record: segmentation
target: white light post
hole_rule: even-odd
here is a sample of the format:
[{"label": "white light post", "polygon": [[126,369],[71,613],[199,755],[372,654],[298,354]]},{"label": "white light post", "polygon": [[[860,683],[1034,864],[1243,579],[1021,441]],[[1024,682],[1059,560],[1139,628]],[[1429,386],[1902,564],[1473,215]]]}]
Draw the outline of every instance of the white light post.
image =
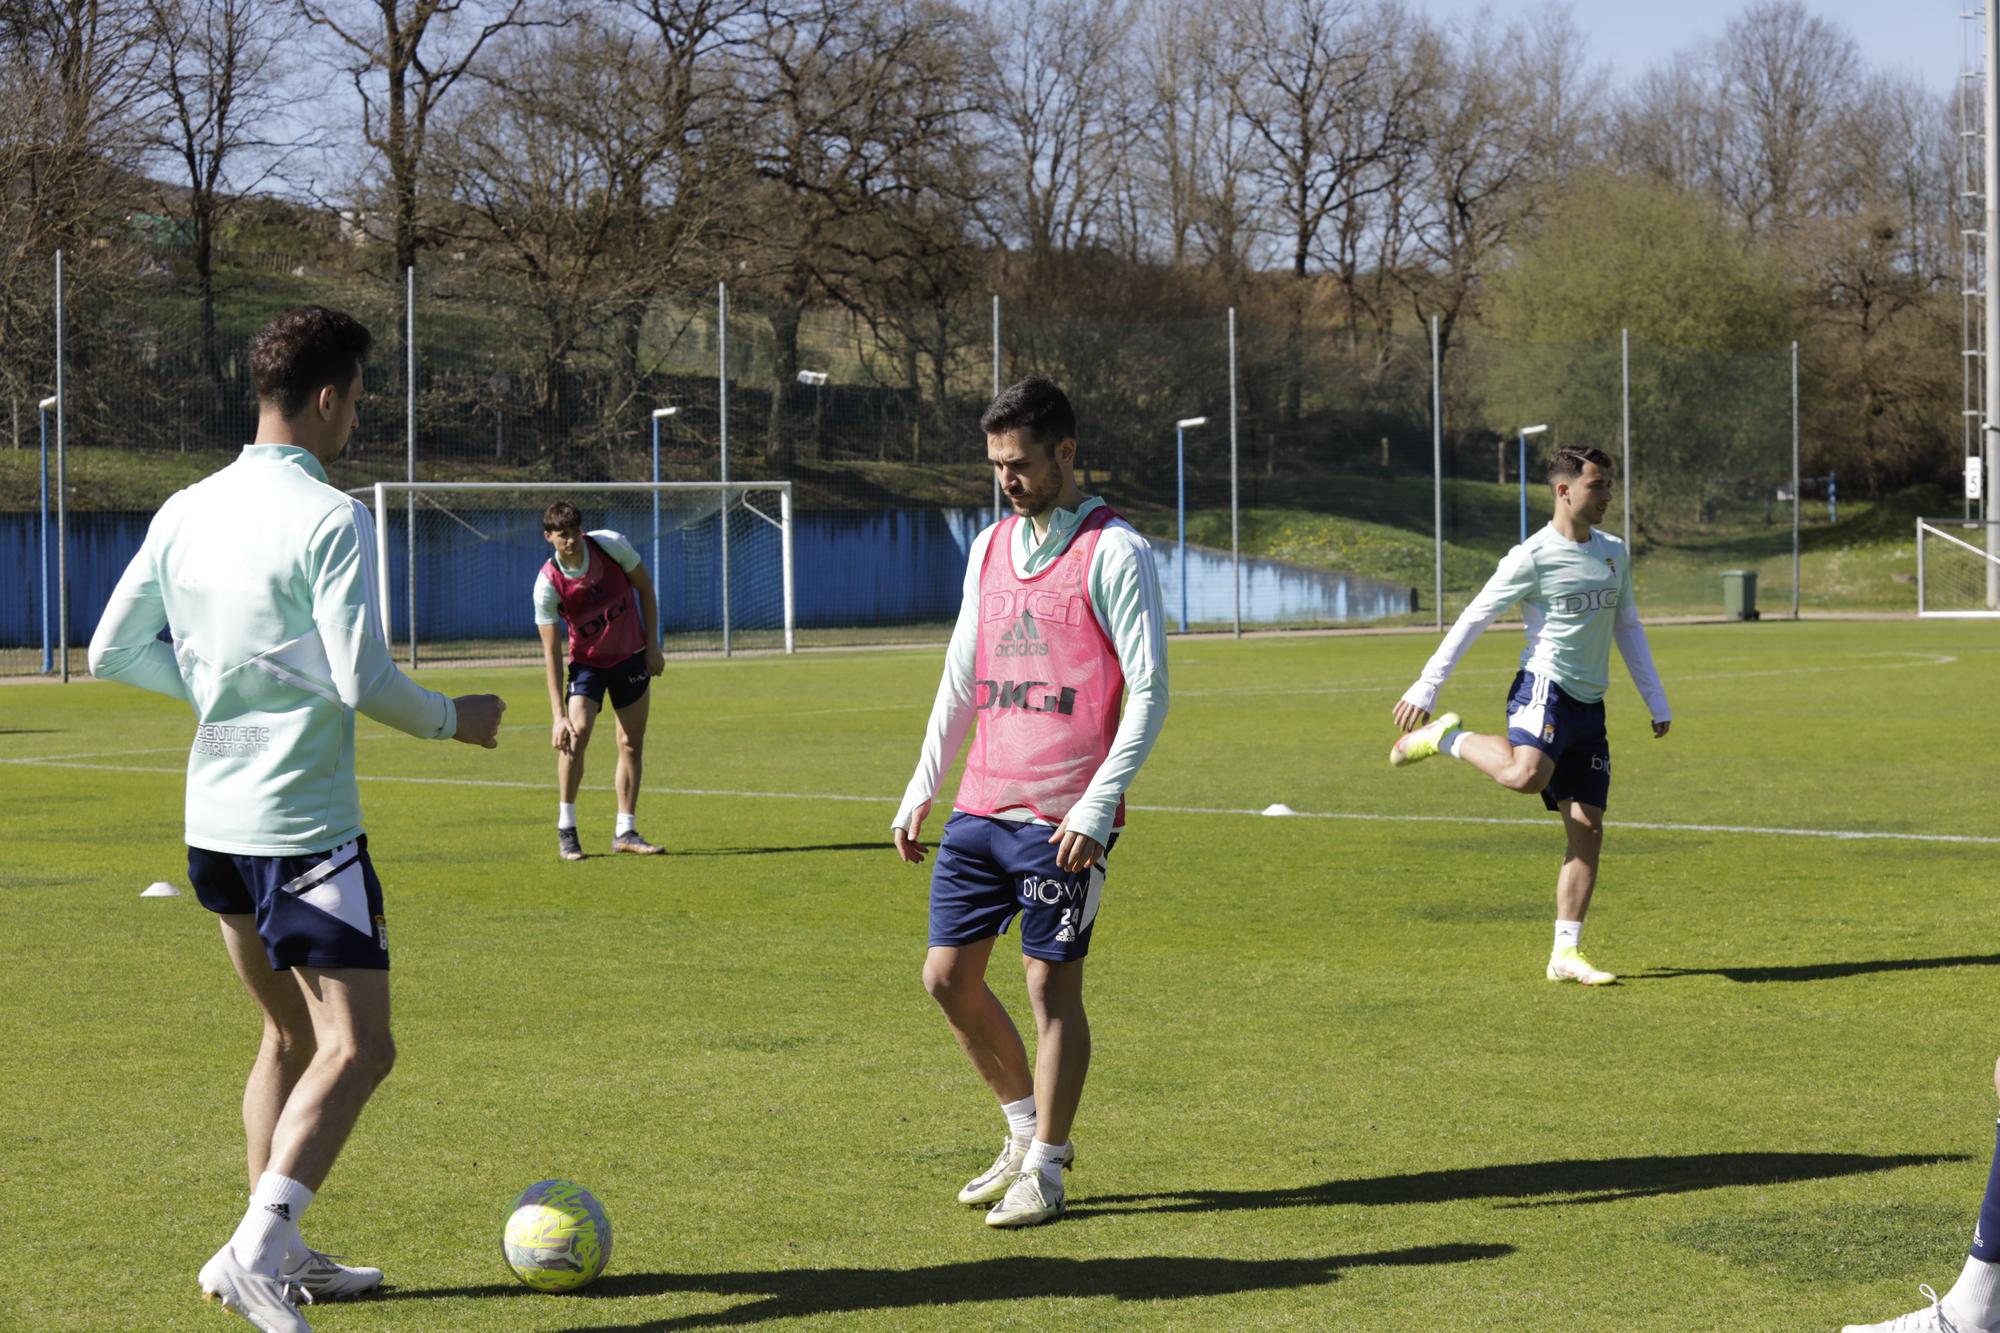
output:
[{"label": "white light post", "polygon": [[[661,480],[660,451],[662,421],[677,414],[678,407],[669,406],[655,409],[651,414],[651,443],[652,481],[656,488]],[[656,587],[660,586],[660,508],[659,491],[655,489],[652,494],[653,535],[651,553],[652,559],[648,571]],[[655,635],[663,639],[663,623],[655,626]]]},{"label": "white light post", "polygon": [[38,409],[40,425],[40,519],[38,533],[41,615],[42,673],[47,674],[53,670],[49,585],[48,551],[49,502],[48,440],[50,415],[57,408],[58,398],[51,396],[41,400]]},{"label": "white light post", "polygon": [[1517,466],[1519,486],[1520,540],[1526,542],[1528,534],[1526,463],[1526,441],[1529,436],[1540,434],[1550,429],[1546,424],[1521,427],[1518,432],[1518,459]]},{"label": "white light post", "polygon": [[1179,627],[1182,633],[1187,632],[1189,603],[1186,537],[1184,437],[1187,429],[1208,424],[1206,416],[1197,416],[1176,421],[1177,500],[1178,528],[1177,559],[1180,587],[1180,604]]},{"label": "white light post", "polygon": [[[823,395],[816,392],[813,399],[815,430],[814,457],[824,457]],[[795,378],[800,385],[820,390],[828,383],[828,371],[800,370]]]}]

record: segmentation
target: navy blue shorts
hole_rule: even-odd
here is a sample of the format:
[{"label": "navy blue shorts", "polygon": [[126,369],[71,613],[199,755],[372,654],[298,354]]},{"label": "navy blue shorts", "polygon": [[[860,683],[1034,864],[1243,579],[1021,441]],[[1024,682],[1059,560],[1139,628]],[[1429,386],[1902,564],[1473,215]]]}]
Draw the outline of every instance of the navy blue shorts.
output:
[{"label": "navy blue shorts", "polygon": [[366,835],[332,849],[293,856],[252,856],[220,852],[189,846],[189,879],[202,905],[217,914],[255,914],[257,931],[275,972],[295,967],[389,969],[382,889],[367,853]]},{"label": "navy blue shorts", "polygon": [[1516,675],[1507,700],[1508,740],[1514,746],[1531,746],[1551,756],[1557,763],[1552,778],[1541,794],[1547,809],[1556,810],[1560,802],[1571,800],[1605,810],[1611,779],[1611,764],[1603,702],[1587,703],[1575,699],[1551,679],[1522,671]]},{"label": "navy blue shorts", "polygon": [[1085,958],[1099,909],[1109,853],[1081,874],[1067,873],[1056,864],[1057,844],[1049,842],[1050,826],[952,812],[938,845],[931,884],[929,940],[930,947],[960,947],[1003,934],[1017,914],[1020,918],[1022,953],[1052,963]]},{"label": "navy blue shorts", "polygon": [[567,695],[587,697],[601,707],[608,690],[614,709],[623,709],[645,696],[651,680],[646,671],[644,650],[618,664],[610,667],[595,667],[571,661]]}]

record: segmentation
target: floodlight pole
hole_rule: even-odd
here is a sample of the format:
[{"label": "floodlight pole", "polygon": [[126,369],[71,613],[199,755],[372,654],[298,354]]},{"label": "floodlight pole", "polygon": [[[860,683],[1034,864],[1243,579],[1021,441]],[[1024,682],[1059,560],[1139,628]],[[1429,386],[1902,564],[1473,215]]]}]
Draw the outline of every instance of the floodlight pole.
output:
[{"label": "floodlight pole", "polygon": [[[652,494],[653,536],[651,554],[652,558],[648,573],[658,587],[661,579],[660,548],[660,504],[658,486],[661,480],[660,451],[662,421],[676,414],[678,407],[669,406],[655,409],[651,412],[652,480],[656,488]],[[663,618],[656,613],[655,637],[663,643]]]},{"label": "floodlight pole", "polygon": [[41,622],[41,672],[47,674],[53,670],[53,654],[51,638],[50,594],[48,550],[49,526],[49,416],[56,408],[58,400],[54,395],[41,400],[38,406],[40,430],[40,500],[38,534],[39,577]]},{"label": "floodlight pole", "polygon": [[1546,423],[1520,428],[1518,432],[1518,458],[1517,467],[1519,487],[1520,539],[1524,544],[1528,536],[1528,523],[1526,455],[1526,441],[1529,436],[1540,434],[1548,430]]},{"label": "floodlight pole", "polygon": [[1188,627],[1189,604],[1186,535],[1184,440],[1186,430],[1206,424],[1208,418],[1201,416],[1176,421],[1177,501],[1178,528],[1177,551],[1177,564],[1180,588],[1179,631],[1186,634]]}]

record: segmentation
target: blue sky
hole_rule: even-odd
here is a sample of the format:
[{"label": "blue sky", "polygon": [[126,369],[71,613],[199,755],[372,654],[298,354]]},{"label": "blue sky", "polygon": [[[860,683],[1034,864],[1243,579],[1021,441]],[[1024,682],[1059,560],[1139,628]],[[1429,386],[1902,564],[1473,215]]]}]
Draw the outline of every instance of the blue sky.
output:
[{"label": "blue sky", "polygon": [[[1805,0],[1807,10],[1840,23],[1856,38],[1868,63],[1876,68],[1913,74],[1939,94],[1951,90],[1963,57],[1959,0]],[[1588,36],[1592,57],[1622,83],[1638,75],[1659,58],[1721,33],[1727,22],[1747,8],[1748,0],[1576,0],[1569,6],[1578,27]],[[1413,6],[1445,21],[1471,16],[1484,6],[1503,16],[1541,10],[1541,0],[1411,0]]]}]

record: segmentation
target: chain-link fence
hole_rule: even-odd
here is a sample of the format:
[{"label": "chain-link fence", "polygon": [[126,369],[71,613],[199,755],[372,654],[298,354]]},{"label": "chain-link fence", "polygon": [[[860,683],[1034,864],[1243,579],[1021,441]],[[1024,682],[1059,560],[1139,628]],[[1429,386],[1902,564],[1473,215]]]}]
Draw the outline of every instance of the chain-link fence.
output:
[{"label": "chain-link fence", "polygon": [[[574,300],[442,256],[410,280],[339,252],[297,264],[226,257],[207,291],[174,256],[104,251],[69,261],[65,310],[66,542],[42,537],[36,403],[54,387],[53,290],[16,285],[0,316],[18,335],[0,347],[0,386],[9,396],[0,531],[14,573],[0,588],[0,674],[41,671],[45,612],[56,599],[53,547],[68,575],[73,671],[110,589],[164,495],[220,466],[253,435],[257,413],[244,350],[252,333],[280,309],[312,301],[352,310],[376,333],[360,430],[330,477],[346,490],[384,481],[533,483],[553,497],[613,481],[790,481],[797,551],[797,642],[807,644],[941,638],[956,612],[966,547],[993,514],[992,480],[975,423],[995,384],[1041,372],[1064,384],[1080,414],[1079,476],[1153,540],[1170,627],[1193,630],[1435,621],[1459,610],[1507,548],[1550,513],[1543,469],[1553,447],[1592,443],[1631,466],[1604,526],[1635,538],[1640,600],[1650,611],[1720,610],[1723,569],[1756,569],[1766,610],[1791,609],[1793,494],[1809,531],[1834,513],[1838,478],[1805,476],[1793,490],[1793,349],[1724,354],[1655,347],[1616,337],[1575,345],[1512,344],[1460,329],[1434,363],[1431,330],[1417,324],[1389,333],[1303,305],[1136,323],[1017,310],[977,297],[950,308],[866,313],[714,289],[614,302]],[[768,525],[732,506],[716,522],[716,565]],[[520,605],[519,657],[535,656],[529,560],[504,595]],[[49,662],[61,668],[57,615]]]}]

